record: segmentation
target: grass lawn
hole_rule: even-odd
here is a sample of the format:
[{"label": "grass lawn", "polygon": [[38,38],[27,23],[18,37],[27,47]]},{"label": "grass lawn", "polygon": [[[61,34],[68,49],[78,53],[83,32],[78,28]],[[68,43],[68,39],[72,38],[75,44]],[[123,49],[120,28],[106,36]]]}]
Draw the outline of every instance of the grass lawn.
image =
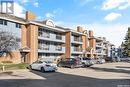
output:
[{"label": "grass lawn", "polygon": [[21,63],[19,64],[8,63],[4,63],[2,66],[2,64],[0,64],[0,71],[2,71],[2,70],[3,65],[4,65],[5,66],[5,70],[12,70],[21,69],[25,69],[30,65],[28,64]]}]

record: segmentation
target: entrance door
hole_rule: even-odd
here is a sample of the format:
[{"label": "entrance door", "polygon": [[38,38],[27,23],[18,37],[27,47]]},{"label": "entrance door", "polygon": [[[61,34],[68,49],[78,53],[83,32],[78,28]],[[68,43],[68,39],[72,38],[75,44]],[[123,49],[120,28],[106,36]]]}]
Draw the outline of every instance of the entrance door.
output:
[{"label": "entrance door", "polygon": [[21,55],[21,63],[27,63],[27,53],[26,52],[22,52]]}]

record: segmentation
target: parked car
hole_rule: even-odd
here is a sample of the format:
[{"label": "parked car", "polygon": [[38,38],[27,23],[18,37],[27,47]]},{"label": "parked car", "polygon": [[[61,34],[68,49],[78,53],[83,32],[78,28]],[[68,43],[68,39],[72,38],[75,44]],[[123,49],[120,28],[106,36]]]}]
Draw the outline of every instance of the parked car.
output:
[{"label": "parked car", "polygon": [[30,68],[36,70],[40,70],[41,72],[50,71],[56,71],[57,69],[57,65],[50,61],[35,61],[37,62],[33,62],[30,66]]},{"label": "parked car", "polygon": [[69,67],[70,68],[81,67],[82,65],[81,61],[77,58],[64,58],[66,59],[62,59],[58,64],[59,67]]},{"label": "parked car", "polygon": [[130,62],[130,58],[120,58],[120,61],[125,62]]},{"label": "parked car", "polygon": [[99,58],[98,60],[97,58],[97,63],[100,64],[101,64],[105,63],[105,59]]},{"label": "parked car", "polygon": [[78,58],[81,60],[82,64],[83,67],[87,67],[85,66],[89,67],[95,64],[95,59],[93,58]]},{"label": "parked car", "polygon": [[119,57],[115,57],[115,61],[118,62],[120,62],[121,61]]}]

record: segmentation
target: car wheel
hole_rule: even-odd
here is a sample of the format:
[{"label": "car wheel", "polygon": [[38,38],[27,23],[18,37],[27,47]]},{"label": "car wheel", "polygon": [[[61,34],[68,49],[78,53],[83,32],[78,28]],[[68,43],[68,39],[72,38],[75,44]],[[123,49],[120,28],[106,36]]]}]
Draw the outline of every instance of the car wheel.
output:
[{"label": "car wheel", "polygon": [[58,67],[61,67],[61,64],[57,64]]},{"label": "car wheel", "polygon": [[97,64],[100,64],[100,61],[98,61]]},{"label": "car wheel", "polygon": [[41,72],[45,72],[45,71],[44,67],[41,67]]},{"label": "car wheel", "polygon": [[27,68],[30,70],[32,70],[32,66],[30,64]]},{"label": "car wheel", "polygon": [[87,65],[87,67],[93,66],[91,65]]},{"label": "car wheel", "polygon": [[82,68],[85,68],[87,66],[84,64],[82,64]]},{"label": "car wheel", "polygon": [[74,67],[74,65],[71,65],[70,68],[73,69]]},{"label": "car wheel", "polygon": [[51,71],[54,72],[56,72],[56,70]]}]

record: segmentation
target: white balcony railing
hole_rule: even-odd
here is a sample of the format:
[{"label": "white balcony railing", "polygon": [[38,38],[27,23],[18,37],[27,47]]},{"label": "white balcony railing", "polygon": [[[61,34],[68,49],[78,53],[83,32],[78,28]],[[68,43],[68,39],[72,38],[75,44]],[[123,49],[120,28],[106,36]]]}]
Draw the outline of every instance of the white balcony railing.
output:
[{"label": "white balcony railing", "polygon": [[63,35],[58,35],[51,33],[47,34],[43,35],[45,34],[41,35],[40,36],[39,34],[38,39],[50,41],[59,42],[65,43],[65,36]]},{"label": "white balcony railing", "polygon": [[79,44],[83,44],[82,39],[80,38],[76,38],[73,36],[71,36],[71,43]]},{"label": "white balcony railing", "polygon": [[[46,49],[39,48],[38,51],[38,52],[45,53],[65,53],[65,47],[62,47],[51,45],[46,47],[48,47],[47,51]],[[44,48],[45,48],[45,47],[44,46]]]},{"label": "white balcony railing", "polygon": [[71,53],[74,54],[82,54],[83,52],[81,48],[73,47],[71,47]]}]

